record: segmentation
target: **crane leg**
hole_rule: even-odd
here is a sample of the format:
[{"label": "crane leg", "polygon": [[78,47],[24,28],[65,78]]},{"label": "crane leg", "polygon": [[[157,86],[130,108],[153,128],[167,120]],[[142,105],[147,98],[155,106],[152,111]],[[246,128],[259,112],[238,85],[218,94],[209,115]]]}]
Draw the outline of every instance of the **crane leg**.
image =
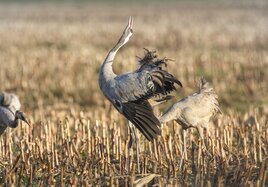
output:
[{"label": "crane leg", "polygon": [[199,136],[201,139],[202,141],[204,138],[203,128],[199,126],[196,127],[196,128],[198,132]]},{"label": "crane leg", "polygon": [[128,153],[126,162],[127,168],[126,166],[127,170],[127,173],[130,173],[130,155],[133,143],[133,138],[132,125],[130,121],[129,124],[129,136],[128,149]]},{"label": "crane leg", "polygon": [[137,161],[138,173],[142,172],[141,171],[140,168],[139,153],[140,152],[139,145],[139,139],[136,128],[134,127],[133,126],[134,135],[135,135],[136,149],[136,155]]},{"label": "crane leg", "polygon": [[182,166],[183,160],[187,160],[187,149],[186,144],[187,130],[185,129],[181,129],[181,135],[183,142],[183,151],[182,156],[179,166],[180,169]]},{"label": "crane leg", "polygon": [[[129,127],[130,137],[128,144],[128,149],[129,151],[132,147],[133,143],[133,136],[132,127]],[[130,155],[130,150],[129,153]]]},{"label": "crane leg", "polygon": [[205,136],[204,138],[204,131],[203,127],[199,126],[196,127],[200,138],[202,143],[202,145],[204,145],[205,150],[208,150],[208,146],[207,137]]},{"label": "crane leg", "polygon": [[209,147],[208,144],[208,139],[207,128],[203,128],[204,132],[205,137],[204,135],[204,141],[206,149],[207,151]]}]

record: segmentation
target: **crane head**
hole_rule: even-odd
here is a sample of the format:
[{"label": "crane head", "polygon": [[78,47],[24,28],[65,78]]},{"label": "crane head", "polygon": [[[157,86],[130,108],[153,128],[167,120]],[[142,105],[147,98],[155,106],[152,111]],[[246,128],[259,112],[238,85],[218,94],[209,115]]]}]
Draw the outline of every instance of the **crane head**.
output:
[{"label": "crane head", "polygon": [[125,34],[128,39],[132,36],[133,32],[133,27],[132,29],[133,25],[133,19],[130,15],[128,22],[128,23],[123,33],[124,36]]},{"label": "crane head", "polygon": [[127,26],[126,27],[123,32],[123,33],[118,42],[119,45],[121,46],[128,42],[128,41],[132,35],[133,33],[133,28],[132,30],[133,23],[133,19],[130,15]]},{"label": "crane head", "polygon": [[30,126],[30,122],[29,124],[28,120],[26,120],[25,116],[22,112],[17,110],[15,113],[15,118],[18,119],[19,119],[23,121]]}]

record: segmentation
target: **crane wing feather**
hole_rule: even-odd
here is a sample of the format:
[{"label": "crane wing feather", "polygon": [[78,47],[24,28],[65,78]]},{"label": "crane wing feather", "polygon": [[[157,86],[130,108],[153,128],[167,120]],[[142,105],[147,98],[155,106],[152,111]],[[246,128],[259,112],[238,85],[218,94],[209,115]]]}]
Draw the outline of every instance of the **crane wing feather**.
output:
[{"label": "crane wing feather", "polygon": [[137,127],[146,138],[150,141],[151,141],[159,135],[160,135],[160,123],[153,113],[152,107],[151,106],[148,101],[135,101],[137,102],[132,102],[122,103],[122,113],[127,119],[133,123],[135,127]]}]

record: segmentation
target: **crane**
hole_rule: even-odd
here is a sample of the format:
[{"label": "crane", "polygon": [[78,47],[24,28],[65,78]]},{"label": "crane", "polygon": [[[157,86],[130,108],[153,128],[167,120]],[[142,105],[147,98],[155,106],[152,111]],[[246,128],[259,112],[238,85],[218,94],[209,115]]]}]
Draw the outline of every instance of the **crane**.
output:
[{"label": "crane", "polygon": [[[133,33],[132,27],[133,25],[133,20],[130,16],[128,23],[116,45],[110,50],[100,68],[99,77],[99,85],[103,94],[124,117],[129,120],[129,125],[130,137],[128,147],[128,154],[132,144],[132,127],[134,124],[134,134],[136,138],[136,143],[137,159],[138,161],[138,142],[136,128],[145,136],[147,140],[152,141],[160,134],[160,123],[157,117],[154,115],[152,107],[148,101],[150,98],[160,98],[164,100],[169,98],[169,93],[176,90],[175,84],[182,86],[181,82],[178,80],[171,74],[162,68],[162,65],[166,65],[167,59],[158,59],[156,53],[147,50],[145,56],[139,60],[140,67],[134,71],[118,75],[115,74],[112,67],[115,56],[119,49],[128,42]],[[138,163],[138,171],[139,169],[139,160]]]},{"label": "crane", "polygon": [[19,99],[16,95],[12,93],[2,92],[0,95],[0,136],[2,135],[7,127],[16,128],[18,125],[18,121],[19,119],[25,122],[29,125],[29,123],[26,119],[24,115],[20,110],[19,112],[21,105]]},{"label": "crane", "polygon": [[165,123],[169,121],[174,120],[181,125],[183,129],[187,129],[193,127],[197,128],[201,137],[202,137],[202,128],[207,128],[208,125],[211,118],[221,111],[219,107],[218,96],[212,87],[210,87],[207,81],[202,77],[199,82],[199,88],[198,92],[188,96],[182,99],[168,108],[159,118],[160,123]]},{"label": "crane", "polygon": [[157,59],[153,52],[148,52],[143,59],[140,59],[140,67],[135,71],[119,75],[114,74],[112,67],[115,55],[122,46],[128,42],[133,33],[132,27],[133,21],[131,17],[130,17],[126,28],[116,45],[110,50],[106,58],[100,68],[99,77],[99,86],[104,95],[123,116],[125,116],[135,127],[139,129],[144,136],[150,141],[157,137],[160,133],[160,122],[154,114],[148,99],[163,95],[167,95],[172,91],[176,90],[174,84],[181,85],[180,81],[175,78],[172,74],[162,69],[162,65],[165,63],[165,59],[161,60]]},{"label": "crane", "polygon": [[203,141],[203,129],[207,129],[210,119],[218,113],[222,113],[219,107],[218,96],[212,87],[210,87],[207,81],[202,77],[199,82],[199,88],[197,92],[184,98],[172,105],[158,118],[161,123],[165,123],[174,120],[182,127],[182,133],[184,148],[184,154],[186,151],[186,129],[193,127],[197,129],[202,141]]}]

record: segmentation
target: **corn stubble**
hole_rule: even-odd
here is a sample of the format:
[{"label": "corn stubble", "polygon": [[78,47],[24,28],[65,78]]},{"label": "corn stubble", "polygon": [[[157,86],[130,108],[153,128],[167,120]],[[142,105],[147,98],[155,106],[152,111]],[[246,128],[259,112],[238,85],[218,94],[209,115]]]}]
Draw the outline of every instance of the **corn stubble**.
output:
[{"label": "corn stubble", "polygon": [[[0,139],[0,184],[11,186],[45,186],[49,185],[60,186],[137,186],[159,184],[158,186],[184,186],[188,185],[203,186],[263,186],[268,185],[267,173],[268,169],[268,126],[267,93],[268,45],[267,28],[263,26],[268,14],[264,9],[257,6],[247,9],[247,5],[232,7],[227,4],[223,7],[210,5],[204,10],[195,5],[181,3],[177,5],[157,5],[145,8],[137,5],[126,11],[126,5],[116,7],[113,16],[105,5],[81,6],[62,5],[56,8],[50,4],[40,7],[33,5],[0,5],[1,19],[0,36],[2,41],[0,45],[0,89],[14,92],[19,95],[24,110],[31,122],[31,128],[22,124],[16,129],[9,129]],[[193,92],[199,76],[204,76],[213,86],[219,95],[223,113],[213,120],[205,137],[207,148],[201,142],[195,129],[189,129],[184,147],[179,126],[172,122],[162,125],[162,136],[152,143],[140,137],[140,164],[142,172],[138,175],[135,151],[131,152],[129,167],[127,165],[127,146],[128,142],[127,121],[118,114],[103,97],[98,87],[98,69],[109,48],[119,35],[130,13],[135,18],[134,34],[128,45],[118,54],[114,68],[119,73],[135,69],[135,55],[142,55],[144,47],[158,51],[160,56],[165,56],[177,60],[169,63],[169,68],[183,84],[184,88],[176,95],[176,100]],[[157,115],[175,99],[155,109]],[[156,18],[159,26],[156,30],[155,22]],[[166,14],[158,14],[161,9]],[[101,11],[101,15],[91,19]],[[260,8],[263,14],[257,13]],[[175,24],[170,20],[178,20]],[[129,174],[126,168],[130,168]]]},{"label": "corn stubble", "polygon": [[[218,185],[222,186],[231,185],[250,185],[257,184],[261,186],[267,184],[268,129],[265,125],[265,118],[253,114],[254,122],[250,123],[237,114],[223,115],[213,123],[214,127],[206,137],[208,144],[207,150],[202,146],[194,130],[190,130],[186,139],[186,153],[183,154],[183,142],[180,136],[180,127],[172,123],[164,125],[161,137],[152,143],[147,142],[144,138],[141,144],[140,163],[142,174],[137,174],[135,154],[131,153],[130,174],[126,172],[127,144],[126,136],[122,135],[122,129],[116,122],[112,122],[104,116],[96,116],[87,112],[89,116],[73,115],[66,113],[67,117],[61,121],[49,122],[37,122],[33,124],[34,128],[22,126],[15,133],[7,132],[1,139],[0,145],[1,171],[0,175],[2,183],[17,185],[33,185],[42,186],[47,184],[52,185],[101,185],[120,186],[132,183],[141,178],[151,174],[156,174],[150,184],[161,184],[181,185],[192,184],[210,186]],[[102,120],[85,120],[91,118],[102,118]]]}]

